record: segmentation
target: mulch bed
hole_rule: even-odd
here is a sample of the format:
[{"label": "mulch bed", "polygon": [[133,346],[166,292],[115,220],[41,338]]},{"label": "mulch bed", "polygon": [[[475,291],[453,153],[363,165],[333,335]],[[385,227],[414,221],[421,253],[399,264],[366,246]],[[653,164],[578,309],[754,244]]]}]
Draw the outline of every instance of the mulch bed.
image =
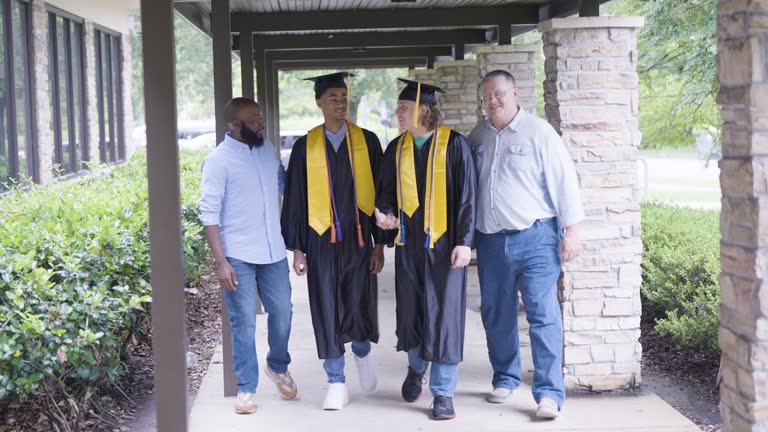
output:
[{"label": "mulch bed", "polygon": [[660,335],[655,331],[653,317],[644,311],[641,322],[641,343],[643,348],[642,365],[643,378],[654,375],[669,379],[677,389],[686,393],[688,401],[677,398],[667,398],[665,393],[659,389],[655,390],[658,396],[666,401],[706,432],[719,431],[721,427],[719,415],[719,391],[715,384],[719,369],[720,357],[719,353],[706,353],[678,348],[670,337]]},{"label": "mulch bed", "polygon": [[[87,416],[84,431],[103,432],[126,431],[130,429],[129,425],[142,413],[144,405],[153,399],[154,385],[154,371],[151,345],[148,340],[134,344],[130,347],[127,361],[128,371],[119,381],[118,388],[105,389],[99,396],[101,413],[92,412]],[[206,372],[215,348],[220,341],[221,322],[220,318],[221,294],[214,271],[206,271],[195,294],[186,293],[186,315],[188,351],[194,353],[195,361],[193,366],[188,369],[188,392],[192,394],[196,393]],[[33,400],[23,403],[0,408],[0,432],[49,432],[54,430],[45,418],[35,407]]]}]

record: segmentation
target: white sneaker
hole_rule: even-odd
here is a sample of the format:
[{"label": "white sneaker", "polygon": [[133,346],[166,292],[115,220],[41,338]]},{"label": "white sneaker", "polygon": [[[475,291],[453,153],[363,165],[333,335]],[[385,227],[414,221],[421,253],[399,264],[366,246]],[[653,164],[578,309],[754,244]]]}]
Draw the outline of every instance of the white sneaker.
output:
[{"label": "white sneaker", "polygon": [[506,399],[506,398],[514,393],[514,389],[511,389],[503,387],[495,387],[487,396],[487,401],[491,403],[502,404]]},{"label": "white sneaker", "polygon": [[254,413],[257,409],[257,405],[255,399],[255,393],[249,392],[239,392],[234,407],[235,412],[238,414],[250,414]]},{"label": "white sneaker", "polygon": [[366,356],[362,358],[355,355],[354,356],[358,371],[360,388],[364,392],[373,392],[377,386],[377,378],[374,365],[372,359],[372,353],[370,353]]},{"label": "white sneaker", "polygon": [[537,418],[550,419],[554,419],[558,417],[560,413],[557,403],[553,400],[545,397],[540,400],[536,413]]},{"label": "white sneaker", "polygon": [[345,383],[330,383],[327,394],[323,404],[323,410],[341,410],[349,401],[347,388]]}]

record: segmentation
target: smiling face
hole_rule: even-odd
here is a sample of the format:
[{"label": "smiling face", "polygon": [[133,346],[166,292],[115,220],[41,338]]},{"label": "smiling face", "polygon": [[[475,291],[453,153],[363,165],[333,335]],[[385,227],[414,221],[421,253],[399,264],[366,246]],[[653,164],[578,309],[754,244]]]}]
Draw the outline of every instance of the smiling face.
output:
[{"label": "smiling face", "polygon": [[328,88],[316,101],[318,106],[321,110],[326,121],[332,120],[337,121],[345,120],[348,106],[347,91],[343,88]]},{"label": "smiling face", "polygon": [[518,90],[512,81],[502,76],[498,76],[484,80],[482,87],[482,92],[483,106],[490,120],[495,124],[505,124],[510,122],[514,117],[518,109]]}]

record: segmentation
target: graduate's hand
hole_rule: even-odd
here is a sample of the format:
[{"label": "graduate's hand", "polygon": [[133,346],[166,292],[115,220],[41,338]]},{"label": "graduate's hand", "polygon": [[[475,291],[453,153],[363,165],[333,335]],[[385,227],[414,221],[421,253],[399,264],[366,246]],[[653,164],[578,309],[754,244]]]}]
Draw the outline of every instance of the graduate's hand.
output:
[{"label": "graduate's hand", "polygon": [[308,273],[308,267],[305,255],[302,251],[294,250],[293,253],[293,268],[295,272],[298,276],[302,276]]},{"label": "graduate's hand", "polygon": [[568,262],[576,258],[579,254],[581,247],[581,241],[577,225],[573,225],[566,228],[565,233],[560,245],[560,253],[562,262]]},{"label": "graduate's hand", "polygon": [[383,250],[384,245],[376,245],[373,249],[371,254],[369,266],[369,271],[375,274],[377,274],[381,272],[383,268],[385,260]]},{"label": "graduate's hand", "polygon": [[399,219],[391,215],[382,213],[378,208],[374,208],[374,215],[376,219],[376,223],[379,228],[386,230],[391,230],[399,228],[400,224]]},{"label": "graduate's hand", "polygon": [[471,258],[471,247],[459,245],[454,248],[451,256],[452,268],[462,268],[468,266],[470,262]]},{"label": "graduate's hand", "polygon": [[238,283],[236,274],[233,268],[230,264],[226,259],[216,260],[216,269],[217,275],[220,285],[224,288],[234,292],[236,291],[236,287]]}]

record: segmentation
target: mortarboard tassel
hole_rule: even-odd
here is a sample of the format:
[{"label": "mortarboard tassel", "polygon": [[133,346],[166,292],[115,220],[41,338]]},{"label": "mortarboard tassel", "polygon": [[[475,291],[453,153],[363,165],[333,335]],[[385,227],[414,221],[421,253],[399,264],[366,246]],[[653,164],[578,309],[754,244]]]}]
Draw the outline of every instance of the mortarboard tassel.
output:
[{"label": "mortarboard tassel", "polygon": [[419,81],[417,87],[417,92],[414,110],[413,117],[413,124],[414,128],[418,128],[419,127],[418,120],[419,108],[420,98],[421,88],[421,84]]}]

